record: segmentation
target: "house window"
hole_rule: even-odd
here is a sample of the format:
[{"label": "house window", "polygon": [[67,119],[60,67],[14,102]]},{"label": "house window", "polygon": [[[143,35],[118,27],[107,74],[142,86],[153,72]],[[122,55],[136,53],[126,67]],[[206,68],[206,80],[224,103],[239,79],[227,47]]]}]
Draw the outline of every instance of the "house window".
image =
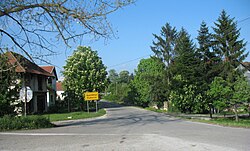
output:
[{"label": "house window", "polygon": [[48,78],[48,84],[52,84],[52,78]]},{"label": "house window", "polygon": [[38,77],[38,90],[41,90],[42,92],[43,88],[42,81],[42,77]]}]

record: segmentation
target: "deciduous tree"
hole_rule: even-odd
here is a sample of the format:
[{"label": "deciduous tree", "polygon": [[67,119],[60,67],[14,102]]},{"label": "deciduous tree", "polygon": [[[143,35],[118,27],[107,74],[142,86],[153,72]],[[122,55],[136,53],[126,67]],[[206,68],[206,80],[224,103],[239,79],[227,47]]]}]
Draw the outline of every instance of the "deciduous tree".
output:
[{"label": "deciduous tree", "polygon": [[[0,29],[1,49],[7,47],[12,47],[12,49],[16,51],[18,49],[26,53],[26,55],[33,54],[33,59],[40,52],[47,55],[53,53],[51,54],[57,53],[51,48],[56,46],[57,42],[63,42],[68,46],[80,40],[80,41],[88,39],[98,39],[102,37],[107,39],[113,36],[114,34],[112,27],[108,20],[108,15],[134,2],[133,0],[60,0],[4,0],[0,2]],[[39,59],[42,59],[40,55]]]},{"label": "deciduous tree", "polygon": [[18,93],[20,89],[20,85],[18,80],[19,76],[15,71],[15,66],[11,65],[8,63],[8,59],[5,55],[0,53],[0,117],[4,115],[10,114],[14,114],[14,112],[15,106],[14,101],[16,104],[19,96]]},{"label": "deciduous tree", "polygon": [[150,103],[157,104],[162,104],[162,102],[167,100],[167,98],[165,95],[167,90],[166,89],[166,82],[164,82],[164,64],[158,58],[152,57],[154,58],[142,59],[140,62],[135,72],[136,74],[133,81],[133,85],[137,91],[138,94],[137,97],[135,104],[144,107],[149,106]]},{"label": "deciduous tree", "polygon": [[101,58],[98,55],[96,51],[94,51],[89,47],[84,47],[80,46],[74,51],[73,55],[68,58],[64,67],[64,69],[63,74],[65,78],[63,82],[63,84],[66,89],[66,93],[68,92],[71,97],[70,99],[77,101],[83,101],[83,93],[86,92],[90,92],[95,91],[99,92],[104,91],[105,88],[107,84],[107,75],[106,68],[102,62]]}]

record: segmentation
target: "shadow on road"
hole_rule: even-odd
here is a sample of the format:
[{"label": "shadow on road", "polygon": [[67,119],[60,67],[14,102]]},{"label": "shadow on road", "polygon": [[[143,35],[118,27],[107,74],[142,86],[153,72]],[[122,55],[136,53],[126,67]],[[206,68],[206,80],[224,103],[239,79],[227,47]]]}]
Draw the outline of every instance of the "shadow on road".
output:
[{"label": "shadow on road", "polygon": [[123,106],[113,102],[110,102],[103,100],[102,99],[99,103],[100,108],[118,108],[123,107]]},{"label": "shadow on road", "polygon": [[118,127],[127,126],[132,126],[136,125],[141,126],[154,123],[163,124],[171,122],[180,122],[181,120],[170,116],[165,114],[157,113],[140,109],[139,109],[132,107],[123,106],[112,102],[102,101],[100,102],[99,103],[100,107],[105,108],[107,109],[107,113],[106,117],[102,117],[95,119],[90,119],[70,121],[64,121],[60,122],[56,125],[60,127],[71,126],[88,126],[100,124],[105,124],[110,126],[108,127],[114,127],[114,128]]}]

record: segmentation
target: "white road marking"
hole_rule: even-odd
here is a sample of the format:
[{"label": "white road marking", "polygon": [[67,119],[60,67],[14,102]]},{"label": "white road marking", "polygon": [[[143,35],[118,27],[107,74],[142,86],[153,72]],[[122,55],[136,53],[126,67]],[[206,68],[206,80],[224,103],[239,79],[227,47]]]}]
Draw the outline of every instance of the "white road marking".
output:
[{"label": "white road marking", "polygon": [[69,133],[13,133],[3,132],[5,133],[0,133],[0,135],[5,135],[20,136],[122,136],[120,135],[125,136],[154,136],[159,134],[85,134]]}]

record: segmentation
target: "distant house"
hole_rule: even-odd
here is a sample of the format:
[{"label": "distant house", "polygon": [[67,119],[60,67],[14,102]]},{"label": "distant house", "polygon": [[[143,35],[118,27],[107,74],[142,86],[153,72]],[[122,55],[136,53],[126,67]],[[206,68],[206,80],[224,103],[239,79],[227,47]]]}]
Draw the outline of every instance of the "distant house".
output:
[{"label": "distant house", "polygon": [[53,66],[39,66],[43,69],[48,72],[52,75],[53,75],[52,77],[48,77],[47,84],[47,105],[48,107],[51,106],[55,105],[56,95],[57,97],[56,93],[57,89],[56,88],[56,82],[58,79],[55,67]]},{"label": "distant house", "polygon": [[242,64],[241,62],[240,69],[245,69],[245,70],[244,74],[247,78],[250,85],[250,62],[243,62]]},{"label": "distant house", "polygon": [[63,95],[64,91],[62,86],[62,82],[60,81],[56,82],[57,93],[56,91],[57,95],[57,100],[64,100],[65,95],[64,97]]},{"label": "distant house", "polygon": [[33,97],[31,101],[27,103],[27,112],[30,113],[39,113],[46,112],[48,108],[47,107],[47,82],[48,78],[53,77],[55,76],[46,71],[37,65],[21,55],[13,52],[7,52],[5,53],[8,58],[9,63],[15,66],[15,70],[16,72],[21,74],[22,87],[23,86],[29,86],[33,92]]}]

